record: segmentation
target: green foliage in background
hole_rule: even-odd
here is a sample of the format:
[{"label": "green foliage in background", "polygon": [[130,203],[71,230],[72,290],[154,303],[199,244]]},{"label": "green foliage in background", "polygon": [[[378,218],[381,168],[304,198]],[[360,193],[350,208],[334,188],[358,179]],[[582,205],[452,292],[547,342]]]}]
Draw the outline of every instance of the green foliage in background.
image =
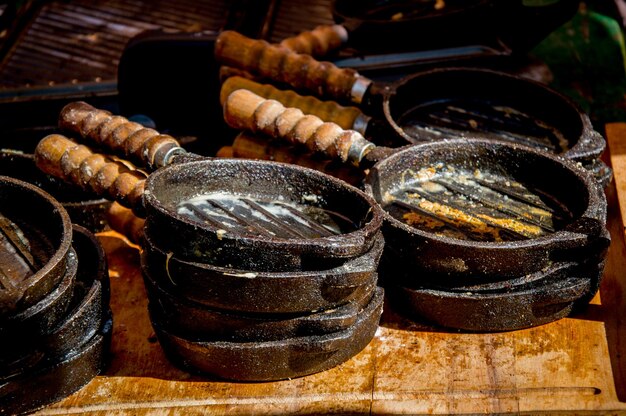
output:
[{"label": "green foliage in background", "polygon": [[603,131],[602,127],[606,122],[626,121],[626,75],[624,41],[624,34],[621,26],[615,19],[595,11],[592,4],[583,2],[574,18],[554,32],[532,51],[533,55],[548,65],[554,77],[550,86],[576,100],[589,115],[596,129]]}]

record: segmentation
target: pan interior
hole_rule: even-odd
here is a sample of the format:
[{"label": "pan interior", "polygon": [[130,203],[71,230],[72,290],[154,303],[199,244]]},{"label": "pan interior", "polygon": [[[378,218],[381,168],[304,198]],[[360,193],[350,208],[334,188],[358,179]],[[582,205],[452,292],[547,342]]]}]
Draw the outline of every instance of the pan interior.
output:
[{"label": "pan interior", "polygon": [[385,161],[377,173],[374,192],[383,207],[393,218],[416,229],[442,236],[463,240],[494,242],[526,240],[546,236],[564,228],[583,212],[589,196],[584,187],[576,177],[551,159],[544,159],[533,153],[516,152],[496,146],[466,146],[458,143],[455,149],[441,142],[440,148],[422,153],[406,151],[401,164],[394,160]]},{"label": "pan interior", "polygon": [[357,228],[350,219],[339,213],[316,206],[275,199],[265,200],[250,196],[220,192],[199,195],[179,203],[177,210],[178,214],[185,216],[195,221],[209,223],[216,227],[232,233],[247,235],[267,236],[277,238],[315,238],[332,236],[352,231]]},{"label": "pan interior", "polygon": [[440,100],[435,100],[419,104],[406,113],[398,120],[399,124],[409,136],[418,137],[426,130],[431,133],[444,135],[450,137],[466,133],[485,136],[547,150],[557,154],[565,153],[570,147],[567,140],[557,127],[511,106],[504,100],[495,99],[491,100],[482,100],[469,97],[456,97]]},{"label": "pan interior", "polygon": [[363,193],[339,180],[312,170],[290,165],[246,160],[218,159],[176,165],[163,169],[148,179],[149,202],[153,196],[158,205],[178,219],[208,229],[215,230],[217,234],[247,236],[281,239],[314,239],[349,233],[362,227],[372,219],[371,202]]},{"label": "pan interior", "polygon": [[23,188],[16,182],[5,182],[0,179],[0,299],[3,294],[11,292],[19,287],[42,268],[52,257],[60,245],[63,234],[63,222],[56,207],[46,202],[43,198],[27,188]]},{"label": "pan interior", "polygon": [[566,98],[544,86],[528,80],[496,72],[467,69],[454,69],[422,73],[410,78],[398,87],[395,95],[390,98],[389,110],[397,128],[402,129],[405,137],[414,142],[452,137],[482,137],[525,145],[559,154],[565,153],[577,143],[584,129],[578,109]]}]

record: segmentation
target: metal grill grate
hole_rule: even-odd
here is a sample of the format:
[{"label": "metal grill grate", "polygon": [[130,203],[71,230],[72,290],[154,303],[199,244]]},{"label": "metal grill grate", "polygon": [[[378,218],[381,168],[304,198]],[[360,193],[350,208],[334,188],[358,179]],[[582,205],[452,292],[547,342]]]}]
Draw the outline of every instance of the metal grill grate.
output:
[{"label": "metal grill grate", "polygon": [[417,228],[455,238],[482,241],[504,241],[521,240],[540,237],[554,232],[572,219],[571,213],[559,203],[535,190],[529,189],[520,183],[488,172],[469,172],[440,166],[426,168],[416,172],[406,172],[401,185],[393,194],[386,197],[386,209],[392,216]]},{"label": "metal grill grate", "polygon": [[37,86],[51,86],[57,84],[70,84],[109,81],[115,80],[119,58],[125,45],[130,38],[145,30],[160,28],[181,31],[215,30],[224,26],[227,16],[226,0],[190,0],[145,2],[137,0],[91,1],[79,0],[75,1],[54,1],[44,5],[21,35],[0,65],[0,89],[8,89]]},{"label": "metal grill grate", "polygon": [[181,203],[178,208],[178,213],[227,233],[234,233],[242,235],[254,235],[278,238],[316,238],[325,237],[355,230],[355,226],[349,219],[338,213],[309,205],[294,204],[278,201],[261,201],[248,197],[220,194],[206,194]]},{"label": "metal grill grate", "polygon": [[492,102],[488,103],[481,100],[463,99],[441,99],[421,104],[397,120],[407,134],[419,139],[425,129],[442,133],[456,135],[460,133],[468,133],[496,138],[514,143],[518,143],[537,148],[547,149],[559,154],[568,150],[568,141],[558,129],[539,119],[507,106],[503,103]]}]

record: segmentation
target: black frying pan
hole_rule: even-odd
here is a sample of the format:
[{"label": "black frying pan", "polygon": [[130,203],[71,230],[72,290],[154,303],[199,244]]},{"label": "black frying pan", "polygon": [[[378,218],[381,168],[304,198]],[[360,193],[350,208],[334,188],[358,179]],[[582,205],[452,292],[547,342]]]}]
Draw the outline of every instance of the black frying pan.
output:
[{"label": "black frying pan", "polygon": [[348,328],[336,332],[318,335],[296,336],[278,340],[249,342],[199,339],[188,339],[181,336],[177,327],[169,326],[157,316],[151,316],[156,334],[168,358],[189,371],[207,373],[224,379],[254,381],[262,381],[279,380],[298,377],[326,370],[345,362],[367,346],[372,339],[377,329],[383,305],[383,290],[377,287],[373,297],[357,316],[356,322]]},{"label": "black frying pan", "polygon": [[245,69],[269,79],[289,84],[295,88],[358,105],[367,113],[376,117],[366,129],[367,135],[382,143],[395,143],[387,137],[394,137],[405,143],[413,143],[453,136],[475,136],[528,145],[583,162],[590,162],[598,158],[606,146],[602,136],[594,131],[587,115],[571,100],[546,86],[524,78],[490,70],[471,68],[456,68],[438,69],[417,73],[390,84],[376,83],[349,69],[340,69],[327,62],[319,62],[306,55],[297,55],[263,41],[249,39],[235,32],[225,31],[217,38],[215,51],[216,59],[225,64]]},{"label": "black frying pan", "polygon": [[313,311],[333,309],[356,299],[371,291],[377,280],[377,268],[383,250],[384,242],[381,235],[377,235],[371,249],[362,255],[346,261],[337,267],[312,271],[280,272],[266,272],[219,267],[211,264],[181,260],[176,254],[166,252],[157,245],[153,238],[151,227],[146,227],[143,240],[142,269],[147,278],[162,288],[209,307],[225,311],[271,315],[306,313]]},{"label": "black frying pan", "polygon": [[[9,341],[0,345],[0,375],[23,371],[27,368],[44,359],[48,362],[54,361],[76,349],[92,338],[103,324],[108,310],[109,292],[108,271],[103,250],[96,238],[87,230],[79,226],[74,226],[72,243],[73,251],[68,261],[73,271],[59,287],[44,299],[41,306],[35,305],[12,321],[4,322],[0,332],[0,337]],[[62,307],[54,306],[60,304],[63,297],[70,298],[68,305],[66,300]]]},{"label": "black frying pan", "polygon": [[[396,149],[385,149],[358,139],[350,153],[352,162],[371,168],[366,179],[366,189],[384,209],[386,245],[396,253],[408,270],[440,275],[441,280],[458,277],[502,279],[538,271],[557,261],[577,260],[602,257],[606,252],[609,240],[605,225],[606,203],[602,189],[585,170],[571,162],[525,146],[489,140],[469,140],[457,139],[432,142]],[[319,151],[332,150],[347,133],[337,126],[292,108],[286,109],[278,102],[264,99],[246,90],[237,90],[225,102],[225,120],[233,127],[271,135],[307,145],[309,149]]]},{"label": "black frying pan", "polygon": [[[144,177],[124,166],[57,135],[49,136],[39,144],[36,154],[37,165],[43,170],[131,206],[138,212],[147,215],[147,225],[159,230],[159,236],[153,235],[159,247],[186,259],[209,262],[215,265],[261,271],[311,270],[328,268],[369,251],[382,221],[382,216],[373,200],[362,192],[338,180],[311,170],[284,164],[235,160],[201,160],[196,156],[189,157],[173,138],[82,103],[67,105],[61,115],[61,126],[128,154],[152,169],[162,166],[149,176],[144,193]],[[186,162],[169,164],[176,159]]]},{"label": "black frying pan", "polygon": [[72,230],[69,216],[60,204],[49,195],[38,188],[25,182],[0,175],[0,327],[6,319],[13,319],[16,314],[22,313],[42,300],[55,289],[67,274],[68,258],[71,251]]}]

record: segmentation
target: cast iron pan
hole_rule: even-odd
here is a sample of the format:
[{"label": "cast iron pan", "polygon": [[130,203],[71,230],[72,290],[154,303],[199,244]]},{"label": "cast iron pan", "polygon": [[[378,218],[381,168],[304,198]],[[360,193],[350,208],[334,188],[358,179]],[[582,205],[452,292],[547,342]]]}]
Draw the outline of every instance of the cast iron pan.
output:
[{"label": "cast iron pan", "polygon": [[18,180],[6,177],[0,177],[0,322],[31,307],[41,300],[56,287],[66,274],[66,259],[71,248],[71,225],[69,217],[61,205],[46,193],[34,186]]},{"label": "cast iron pan", "polygon": [[[76,252],[76,262],[78,267],[68,310],[62,316],[57,323],[53,323],[59,314],[48,306],[53,302],[48,302],[43,313],[40,308],[37,314],[30,314],[27,318],[13,322],[9,322],[9,326],[0,329],[0,336],[12,341],[0,345],[0,374],[6,374],[18,368],[26,368],[25,363],[33,363],[43,358],[49,360],[64,356],[72,350],[76,349],[92,338],[103,323],[103,311],[108,305],[109,295],[108,272],[103,249],[93,235],[82,227],[73,225],[73,247]],[[36,328],[30,323],[36,316],[38,319]]]},{"label": "cast iron pan", "polygon": [[392,304],[409,315],[441,326],[469,331],[489,332],[515,330],[544,324],[561,318],[573,311],[587,304],[597,291],[603,274],[604,260],[598,263],[582,265],[576,262],[564,262],[555,264],[546,270],[502,281],[481,283],[470,285],[459,280],[455,285],[440,284],[429,276],[423,276],[418,280],[397,264],[380,266],[385,279],[392,283],[385,287]]},{"label": "cast iron pan", "polygon": [[34,337],[45,335],[51,331],[65,316],[73,296],[78,264],[78,260],[73,249],[71,249],[66,258],[67,269],[62,279],[59,283],[53,290],[37,303],[28,308],[6,318],[1,321],[0,332],[0,336],[4,339],[18,339],[24,334],[28,334]]},{"label": "cast iron pan", "polygon": [[224,64],[248,70],[263,77],[323,96],[360,105],[364,112],[376,117],[365,128],[366,134],[381,144],[415,143],[454,136],[471,135],[532,146],[582,162],[589,162],[597,159],[604,149],[605,143],[601,135],[594,131],[587,115],[571,100],[546,86],[528,79],[490,70],[473,68],[447,68],[420,72],[391,84],[375,83],[350,69],[340,69],[328,62],[319,62],[306,55],[298,55],[263,41],[249,39],[235,32],[225,31],[217,38],[215,50],[216,59]]},{"label": "cast iron pan", "polygon": [[[122,164],[92,153],[86,148],[57,135],[50,136],[39,144],[36,154],[37,164],[42,170],[96,192],[119,200],[122,205],[132,206],[138,214],[144,214],[143,208],[147,209],[147,225],[160,233],[152,236],[159,247],[184,259],[249,270],[279,271],[329,268],[369,251],[382,222],[381,214],[373,200],[362,192],[336,179],[312,170],[284,164],[235,160],[199,160],[197,156],[189,157],[173,138],[81,103],[67,105],[61,114],[61,126],[131,155],[151,168],[168,165],[149,175],[144,194],[144,177]],[[347,135],[342,152],[347,153],[355,145]],[[176,159],[186,162],[169,164]]]},{"label": "cast iron pan", "polygon": [[317,310],[333,308],[362,297],[376,283],[378,263],[383,250],[384,242],[380,234],[376,236],[372,248],[364,254],[352,259],[337,267],[313,271],[287,272],[264,272],[218,267],[208,264],[181,260],[171,253],[164,252],[152,239],[149,226],[144,234],[144,249],[142,253],[142,271],[162,287],[176,292],[189,299],[213,308],[238,312],[273,314],[306,313]]},{"label": "cast iron pan", "polygon": [[332,10],[335,20],[343,25],[350,33],[350,45],[362,52],[376,51],[434,49],[476,45],[481,46],[488,51],[493,48],[511,53],[522,53],[528,50],[553,30],[572,17],[578,8],[578,3],[565,0],[547,2],[530,2],[519,0],[447,0],[443,1],[429,0],[334,0]]},{"label": "cast iron pan", "polygon": [[99,330],[88,342],[57,361],[49,362],[45,364],[5,378],[0,378],[0,409],[7,414],[19,414],[31,412],[60,400],[79,390],[101,372],[105,367],[108,360],[108,354],[112,329],[112,321],[109,315],[105,323]]},{"label": "cast iron pan", "polygon": [[30,145],[29,141],[18,142],[2,140],[4,148],[0,149],[0,174],[28,182],[42,189],[52,195],[65,209],[69,215],[72,223],[81,225],[95,233],[103,230],[107,227],[106,213],[110,206],[111,202],[105,199],[80,191],[58,180],[44,174],[36,167],[33,154],[35,144],[25,149],[25,142]]},{"label": "cast iron pan", "polygon": [[166,327],[153,316],[152,323],[160,343],[171,361],[190,371],[205,373],[226,379],[245,381],[266,381],[286,379],[308,375],[329,369],[344,362],[362,350],[372,339],[378,326],[383,304],[383,290],[378,288],[373,298],[366,307],[358,316],[356,323],[347,329],[330,334],[296,337],[280,340],[260,342],[243,342],[207,341],[183,338],[176,333],[175,328]]},{"label": "cast iron pan", "polygon": [[242,314],[210,308],[180,295],[171,288],[163,287],[144,270],[144,279],[148,293],[150,314],[159,322],[169,328],[176,328],[177,333],[187,338],[208,337],[212,340],[235,341],[270,341],[309,335],[320,335],[345,330],[356,322],[358,314],[369,302],[376,286],[375,281],[357,298],[333,309],[329,309],[305,314],[286,314],[274,315]]},{"label": "cast iron pan", "polygon": [[[465,276],[478,279],[488,276],[504,279],[538,271],[557,261],[594,259],[606,251],[610,240],[606,228],[606,202],[602,190],[588,172],[571,162],[525,146],[496,141],[457,139],[426,143],[393,150],[366,144],[353,152],[353,161],[367,167],[375,162],[366,179],[366,190],[384,208],[385,224],[385,238],[387,245],[400,254],[406,268],[415,273],[438,273],[444,278]],[[346,133],[340,128],[294,109],[286,109],[276,101],[263,99],[246,90],[238,90],[231,94],[225,104],[225,118],[231,126],[280,137],[296,143],[303,143],[313,150],[332,148],[335,140]]]}]

